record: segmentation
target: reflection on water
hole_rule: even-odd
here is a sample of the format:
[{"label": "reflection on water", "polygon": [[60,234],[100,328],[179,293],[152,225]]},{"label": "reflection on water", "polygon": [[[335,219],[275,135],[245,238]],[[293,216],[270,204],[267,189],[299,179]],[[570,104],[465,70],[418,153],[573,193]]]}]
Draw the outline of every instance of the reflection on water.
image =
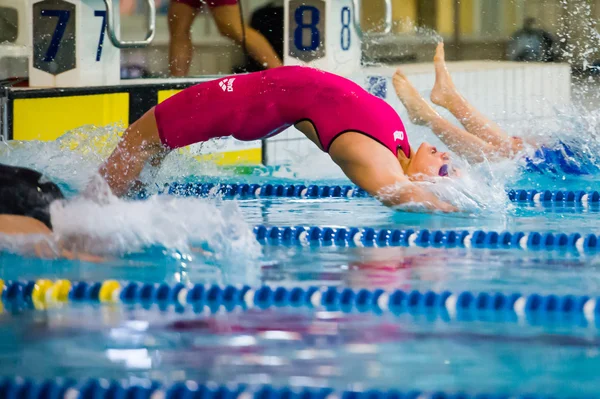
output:
[{"label": "reflection on water", "polygon": [[596,256],[591,257],[545,252],[525,252],[510,250],[483,250],[416,248],[397,248],[265,247],[265,257],[272,262],[262,267],[262,278],[271,284],[330,285],[347,285],[354,288],[419,290],[424,291],[431,290],[439,292],[446,290],[457,292],[462,290],[512,293],[579,294],[585,295],[596,292],[600,286],[600,274],[598,268],[600,257]]},{"label": "reflection on water", "polygon": [[533,392],[565,395],[598,393],[593,374],[599,364],[598,337],[587,333],[585,329],[521,326],[512,323],[478,322],[440,322],[406,316],[397,317],[293,310],[262,311],[222,314],[166,313],[138,308],[88,307],[51,310],[47,315],[24,314],[0,320],[0,374],[23,374],[38,378],[61,376],[82,379],[89,377],[120,379],[125,371],[130,378],[142,377],[167,382],[188,379],[221,383],[327,386],[339,389],[376,387],[383,388],[486,392]]}]

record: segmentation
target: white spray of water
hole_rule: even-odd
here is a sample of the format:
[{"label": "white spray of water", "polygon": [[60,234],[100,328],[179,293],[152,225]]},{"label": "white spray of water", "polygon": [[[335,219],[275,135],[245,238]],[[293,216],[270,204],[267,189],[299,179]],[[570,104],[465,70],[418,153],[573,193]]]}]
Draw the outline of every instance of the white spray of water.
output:
[{"label": "white spray of water", "polygon": [[23,256],[47,258],[54,258],[61,257],[62,253],[59,242],[56,237],[43,234],[15,235],[0,234],[0,252],[5,252],[22,255]]},{"label": "white spray of water", "polygon": [[586,69],[592,66],[595,57],[597,57],[600,49],[600,34],[597,29],[597,19],[593,12],[591,3],[587,1],[560,0],[560,5],[563,11],[559,18],[560,29],[558,34],[561,45],[561,58],[573,65],[577,65]]},{"label": "white spray of water", "polygon": [[197,264],[203,267],[208,264],[218,267],[226,282],[242,282],[255,281],[259,273],[261,250],[249,225],[244,220],[235,201],[229,201],[219,204],[214,201],[186,198],[156,196],[144,201],[126,201],[113,197],[106,201],[98,201],[80,197],[53,203],[50,208],[54,232],[50,235],[25,235],[13,236],[0,234],[0,250],[22,255],[46,258],[79,258],[86,261],[103,262],[111,258],[134,254],[143,254],[151,248],[158,247],[165,256],[193,267]]},{"label": "white spray of water", "polygon": [[[55,141],[18,141],[2,142],[0,146],[0,162],[17,166],[28,167],[42,172],[54,181],[68,185],[74,191],[82,191],[88,184],[100,166],[108,157],[115,147],[124,129],[118,124],[103,126],[83,126],[67,132]],[[223,177],[231,173],[208,161],[198,161],[193,155],[199,150],[197,145],[193,148],[187,148],[180,151],[174,151],[166,157],[160,169],[149,186],[153,188],[189,175]]]},{"label": "white spray of water", "polygon": [[[75,254],[91,254],[103,257],[112,257],[144,252],[151,247],[165,248],[165,256],[179,256],[195,263],[203,259],[220,267],[227,281],[251,281],[257,277],[257,261],[262,253],[250,228],[244,220],[235,201],[221,202],[216,199],[199,199],[156,196],[144,201],[126,201],[114,197],[96,173],[100,164],[105,160],[116,144],[120,130],[117,126],[95,127],[88,126],[69,132],[54,142],[12,142],[0,144],[0,162],[40,170],[53,180],[68,185],[73,191],[81,191],[89,185],[101,187],[88,191],[88,197],[73,197],[68,200],[53,203],[50,209],[54,232],[50,237],[16,237],[0,236],[0,250],[27,256],[62,257],[65,249]],[[166,160],[162,178],[167,179],[170,174],[189,176],[195,172],[200,176],[213,167],[200,162],[188,155],[175,153]]]},{"label": "white spray of water", "polygon": [[[385,45],[390,47],[390,54],[394,59],[411,58],[414,56],[414,48],[415,44],[421,45],[427,43],[434,45],[439,42],[443,41],[443,37],[433,29],[421,26],[416,26],[414,21],[409,18],[404,18],[393,21],[392,31],[397,32],[405,32],[401,35],[370,34],[363,44],[363,48],[367,56],[367,60],[365,61],[365,65],[380,65],[380,62],[372,62],[368,60],[369,50],[371,46],[378,46]],[[384,25],[382,22],[379,30],[383,31]],[[402,36],[402,40],[397,39]]]},{"label": "white spray of water", "polygon": [[200,247],[210,250],[218,260],[237,258],[248,260],[257,259],[260,254],[260,248],[250,228],[244,220],[235,201],[227,201],[218,205],[214,200],[160,196],[154,196],[144,201],[128,201],[116,198],[109,191],[104,181],[98,180],[104,187],[93,191],[98,194],[93,198],[78,197],[64,201],[55,201],[50,208],[54,235],[62,241],[71,243],[76,250],[97,254],[123,255],[127,253],[142,251],[149,246],[159,246],[186,252],[191,252],[193,247]]},{"label": "white spray of water", "polygon": [[[485,162],[475,166],[468,165],[459,161],[460,169],[460,176],[449,178],[429,178],[425,181],[413,183],[434,194],[440,199],[455,206],[464,214],[468,215],[483,214],[487,217],[506,217],[513,207],[507,198],[505,190],[506,183],[516,173],[517,167],[513,162],[508,161],[492,164]],[[423,211],[423,204],[408,203],[397,207],[398,210],[415,211]],[[402,189],[402,183],[385,188],[380,195],[384,197]]]}]

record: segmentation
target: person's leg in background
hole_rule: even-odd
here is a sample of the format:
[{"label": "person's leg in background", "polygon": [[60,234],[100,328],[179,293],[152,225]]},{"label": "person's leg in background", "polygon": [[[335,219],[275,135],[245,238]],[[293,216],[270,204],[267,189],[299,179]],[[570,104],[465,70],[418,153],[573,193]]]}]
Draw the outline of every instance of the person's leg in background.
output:
[{"label": "person's leg in background", "polygon": [[209,6],[217,26],[222,35],[229,38],[242,45],[244,40],[244,30],[245,36],[246,47],[250,56],[268,69],[282,66],[282,62],[273,48],[265,37],[253,28],[246,26],[242,30],[242,24],[240,8],[236,0],[206,0]]},{"label": "person's leg in background", "polygon": [[171,76],[186,76],[189,72],[192,56],[193,47],[191,39],[191,27],[198,9],[201,5],[199,0],[171,0],[169,8],[168,17],[170,41],[169,44],[169,67]]}]

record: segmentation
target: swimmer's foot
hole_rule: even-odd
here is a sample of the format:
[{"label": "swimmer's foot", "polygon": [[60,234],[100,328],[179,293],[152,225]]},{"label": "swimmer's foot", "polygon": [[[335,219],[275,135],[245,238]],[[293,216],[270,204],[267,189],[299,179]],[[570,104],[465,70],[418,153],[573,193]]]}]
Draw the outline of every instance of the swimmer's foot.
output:
[{"label": "swimmer's foot", "polygon": [[393,84],[397,95],[407,110],[412,123],[418,125],[428,125],[439,117],[435,110],[424,100],[400,69],[398,69],[393,77]]},{"label": "swimmer's foot", "polygon": [[430,98],[433,103],[448,109],[460,96],[456,88],[446,67],[444,45],[443,43],[439,43],[436,49],[436,52],[434,58],[434,62],[436,78],[434,86],[432,90]]}]

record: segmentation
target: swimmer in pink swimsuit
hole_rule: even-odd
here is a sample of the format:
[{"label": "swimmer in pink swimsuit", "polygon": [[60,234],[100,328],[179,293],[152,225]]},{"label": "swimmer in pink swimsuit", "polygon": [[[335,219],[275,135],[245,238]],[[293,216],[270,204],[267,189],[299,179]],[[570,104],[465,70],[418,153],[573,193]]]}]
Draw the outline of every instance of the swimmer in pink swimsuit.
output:
[{"label": "swimmer in pink swimsuit", "polygon": [[204,4],[208,6],[219,31],[222,35],[231,39],[240,45],[244,42],[250,56],[267,68],[273,68],[283,65],[277,54],[268,41],[262,34],[248,26],[242,27],[242,19],[237,0],[171,0],[168,14],[170,38],[169,53],[169,59],[170,71],[173,76],[186,76],[189,72],[192,56],[193,46],[190,33],[192,24],[196,15]]},{"label": "swimmer in pink swimsuit", "polygon": [[186,89],[153,108],[127,129],[114,152],[102,167],[100,173],[116,195],[126,195],[148,161],[153,165],[158,165],[164,156],[171,150],[219,137],[232,137],[245,141],[258,140],[273,136],[294,125],[331,158],[353,182],[388,205],[416,202],[435,210],[454,211],[453,207],[412,182],[432,176],[447,176],[450,168],[448,154],[438,151],[431,145],[423,143],[416,152],[411,151],[405,127],[395,110],[383,100],[372,95],[353,82],[339,76],[308,67],[290,66],[249,74],[233,76],[202,83]]}]

